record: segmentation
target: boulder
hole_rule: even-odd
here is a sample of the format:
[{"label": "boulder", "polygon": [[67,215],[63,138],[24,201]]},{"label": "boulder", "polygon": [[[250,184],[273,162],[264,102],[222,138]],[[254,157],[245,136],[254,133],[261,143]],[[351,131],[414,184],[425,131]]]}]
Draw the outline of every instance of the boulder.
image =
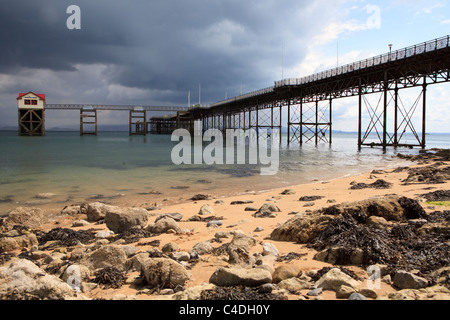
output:
[{"label": "boulder", "polygon": [[174,220],[178,222],[181,221],[182,217],[183,217],[181,213],[164,213],[166,214],[161,214],[155,219],[155,223],[162,219],[166,217],[172,218]]},{"label": "boulder", "polygon": [[144,228],[148,221],[148,213],[146,209],[142,208],[122,208],[114,207],[108,209],[105,215],[105,222],[107,227],[111,230],[116,233],[123,233],[133,228]]},{"label": "boulder", "polygon": [[81,259],[79,263],[87,266],[92,270],[103,268],[111,267],[115,267],[119,270],[125,270],[125,265],[127,260],[127,256],[124,250],[121,246],[117,245],[105,245],[91,252],[84,255]]},{"label": "boulder", "polygon": [[47,273],[32,262],[25,259],[14,259],[12,262],[0,268],[0,300],[31,300],[35,299],[42,300],[61,300],[82,298],[77,296],[76,291],[71,288],[67,283],[57,277]]},{"label": "boulder", "polygon": [[352,278],[337,268],[333,268],[325,274],[316,282],[315,286],[324,290],[338,291],[339,288],[343,285],[350,287],[356,290],[361,284],[360,282]]},{"label": "boulder", "polygon": [[227,252],[229,257],[228,262],[229,264],[233,265],[237,265],[245,267],[251,267],[253,266],[255,262],[255,258],[245,249],[241,247],[237,247],[230,245],[227,248]]},{"label": "boulder", "polygon": [[0,253],[13,251],[19,249],[26,248],[30,248],[33,246],[38,245],[38,241],[36,235],[32,233],[28,233],[30,234],[27,234],[15,237],[6,237],[0,238]]},{"label": "boulder", "polygon": [[107,205],[99,202],[96,202],[88,204],[86,213],[87,215],[87,220],[90,222],[96,222],[105,218],[105,216],[108,210],[111,210],[118,209],[118,207]]},{"label": "boulder", "polygon": [[232,267],[228,268],[220,267],[213,273],[209,281],[215,285],[228,287],[229,286],[236,286],[240,285],[250,287],[256,287],[268,283],[272,283],[272,277],[270,272],[261,268],[252,268],[252,269],[237,267]]},{"label": "boulder", "polygon": [[38,208],[29,208],[19,207],[9,212],[9,213],[5,220],[5,224],[12,226],[17,225],[21,225],[30,228],[36,228],[40,226],[44,223],[44,213],[42,209]]},{"label": "boulder", "polygon": [[262,245],[263,251],[263,255],[270,255],[279,256],[279,252],[275,245],[271,243],[265,243]]},{"label": "boulder", "polygon": [[61,210],[60,214],[63,215],[65,215],[74,216],[79,214],[82,213],[81,208],[82,207],[77,205],[75,206],[67,206]]},{"label": "boulder", "polygon": [[363,262],[364,257],[364,253],[362,249],[356,248],[333,247],[328,249],[325,249],[315,254],[314,259],[320,261],[328,263],[334,265],[351,265],[360,266]]},{"label": "boulder", "polygon": [[205,290],[213,290],[216,286],[213,284],[206,284],[204,285],[196,286],[174,294],[172,297],[173,300],[200,300],[201,296],[201,293]]},{"label": "boulder", "polygon": [[301,269],[299,266],[293,265],[284,264],[277,267],[272,275],[274,283],[278,283],[282,281],[293,277],[297,277],[301,271]]},{"label": "boulder", "polygon": [[244,249],[248,251],[250,250],[250,248],[256,245],[256,240],[252,237],[248,236],[243,233],[239,232],[236,232],[233,237],[233,238],[230,243],[231,246],[239,247]]},{"label": "boulder", "polygon": [[206,204],[207,205],[203,205],[200,209],[198,213],[200,215],[213,215],[214,213],[214,209],[210,206]]},{"label": "boulder", "polygon": [[280,226],[274,229],[271,234],[270,238],[275,241],[284,241],[295,242],[305,244],[309,242],[315,238],[320,232],[324,230],[333,217],[325,215],[318,213],[303,213],[297,215],[291,219],[287,221]]},{"label": "boulder", "polygon": [[260,218],[271,217],[271,218],[276,217],[275,211],[276,212],[281,212],[281,210],[275,205],[271,203],[265,203],[264,205],[260,207],[260,208],[256,213],[255,211],[254,217]]},{"label": "boulder", "polygon": [[165,258],[150,258],[143,261],[141,270],[145,280],[150,286],[154,287],[163,288],[167,288],[176,287],[177,285],[184,286],[190,277],[189,273],[182,265],[175,261],[171,259]]},{"label": "boulder", "polygon": [[290,277],[292,278],[285,279],[278,283],[278,285],[281,289],[285,289],[291,291],[298,291],[311,288],[311,282],[301,279],[294,277]]},{"label": "boulder", "polygon": [[190,252],[193,253],[195,252],[196,254],[201,255],[211,253],[214,248],[210,242],[208,241],[203,241],[205,242],[200,242],[194,245]]},{"label": "boulder", "polygon": [[383,299],[398,300],[418,300],[422,301],[427,300],[450,300],[450,290],[443,286],[437,285],[435,286],[426,288],[418,289],[406,289],[391,293],[389,293],[381,298]]},{"label": "boulder", "polygon": [[176,233],[181,232],[181,230],[177,223],[173,218],[166,216],[157,221],[157,222],[153,224],[149,224],[147,227],[147,230],[153,233],[159,234],[166,233],[171,230],[175,231]]},{"label": "boulder", "polygon": [[349,296],[348,300],[367,300],[367,298],[363,295],[359,293],[355,293],[357,292],[353,293]]},{"label": "boulder", "polygon": [[416,200],[398,196],[399,195],[391,195],[387,196],[375,197],[360,201],[344,203],[327,208],[318,211],[329,215],[337,215],[347,213],[353,216],[363,214],[367,217],[374,216],[381,217],[389,221],[401,221],[423,216],[423,210]]},{"label": "boulder", "polygon": [[427,280],[423,278],[403,270],[398,270],[395,274],[393,278],[393,283],[397,288],[404,289],[419,289],[424,288],[428,286],[428,282]]}]

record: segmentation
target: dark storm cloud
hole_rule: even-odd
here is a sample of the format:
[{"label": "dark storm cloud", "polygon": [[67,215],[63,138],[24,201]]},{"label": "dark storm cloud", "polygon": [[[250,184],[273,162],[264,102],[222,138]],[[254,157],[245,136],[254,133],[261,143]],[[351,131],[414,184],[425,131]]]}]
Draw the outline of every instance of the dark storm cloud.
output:
[{"label": "dark storm cloud", "polygon": [[[0,74],[11,74],[27,68],[57,71],[76,71],[76,64],[102,64],[112,66],[102,74],[106,82],[127,87],[158,90],[171,90],[174,102],[185,102],[187,90],[196,90],[198,83],[202,84],[204,101],[210,102],[222,99],[226,90],[231,95],[237,94],[240,86],[246,91],[255,90],[271,84],[281,76],[281,41],[297,43],[311,36],[314,26],[310,25],[317,20],[312,18],[311,7],[317,7],[310,1],[294,1],[230,0],[226,1],[174,0],[153,1],[135,0],[129,1],[93,0],[49,1],[2,0],[0,15],[0,39],[2,46],[0,53]],[[81,30],[70,30],[66,29],[67,7],[73,3],[81,8]],[[286,55],[287,67],[289,62],[298,63],[303,57],[307,44]]]}]

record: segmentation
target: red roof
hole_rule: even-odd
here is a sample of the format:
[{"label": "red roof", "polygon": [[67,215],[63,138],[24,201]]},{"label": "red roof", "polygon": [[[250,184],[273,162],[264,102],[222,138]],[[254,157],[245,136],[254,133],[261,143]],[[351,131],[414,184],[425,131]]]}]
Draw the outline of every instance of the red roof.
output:
[{"label": "red roof", "polygon": [[17,100],[22,99],[23,96],[30,94],[30,93],[35,95],[41,99],[41,100],[45,101],[46,99],[45,94],[37,94],[33,92],[29,91],[31,92],[25,93],[19,93],[19,95],[17,99]]}]

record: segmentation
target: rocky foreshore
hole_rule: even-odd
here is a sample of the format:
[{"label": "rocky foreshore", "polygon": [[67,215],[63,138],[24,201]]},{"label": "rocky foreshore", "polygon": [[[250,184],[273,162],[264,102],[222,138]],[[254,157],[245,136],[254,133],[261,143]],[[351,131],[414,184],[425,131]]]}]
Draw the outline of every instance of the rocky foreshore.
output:
[{"label": "rocky foreshore", "polygon": [[420,165],[386,170],[375,170],[370,174],[228,199],[205,195],[194,195],[188,202],[163,208],[121,207],[99,202],[76,204],[62,208],[59,216],[50,218],[43,208],[17,208],[0,220],[0,300],[146,300],[153,299],[176,300],[315,300],[319,299],[450,300],[450,168],[447,150],[435,150],[409,160],[420,161]]}]

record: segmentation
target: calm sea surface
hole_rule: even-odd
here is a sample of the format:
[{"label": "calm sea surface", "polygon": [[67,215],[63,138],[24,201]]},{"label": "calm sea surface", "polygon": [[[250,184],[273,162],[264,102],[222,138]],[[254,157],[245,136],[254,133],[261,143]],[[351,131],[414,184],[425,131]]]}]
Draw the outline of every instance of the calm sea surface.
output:
[{"label": "calm sea surface", "polygon": [[[0,216],[19,206],[29,206],[43,204],[50,202],[59,204],[61,208],[66,204],[97,200],[113,202],[125,199],[136,203],[155,200],[189,198],[198,193],[206,193],[220,196],[238,194],[251,191],[265,190],[315,181],[327,180],[369,171],[387,166],[395,166],[401,162],[392,156],[397,152],[406,153],[417,153],[419,149],[391,149],[384,153],[378,148],[364,148],[358,152],[356,134],[346,133],[336,133],[333,137],[333,145],[312,145],[287,147],[285,135],[280,152],[280,166],[278,174],[274,176],[261,176],[259,166],[255,165],[174,165],[171,160],[171,152],[176,143],[170,141],[170,136],[129,136],[127,132],[100,132],[98,136],[81,136],[76,132],[47,132],[45,137],[19,137],[16,132],[0,132]],[[433,135],[427,136],[427,147],[450,148],[450,135]],[[35,196],[44,193],[53,193],[51,199],[40,199]]]}]

